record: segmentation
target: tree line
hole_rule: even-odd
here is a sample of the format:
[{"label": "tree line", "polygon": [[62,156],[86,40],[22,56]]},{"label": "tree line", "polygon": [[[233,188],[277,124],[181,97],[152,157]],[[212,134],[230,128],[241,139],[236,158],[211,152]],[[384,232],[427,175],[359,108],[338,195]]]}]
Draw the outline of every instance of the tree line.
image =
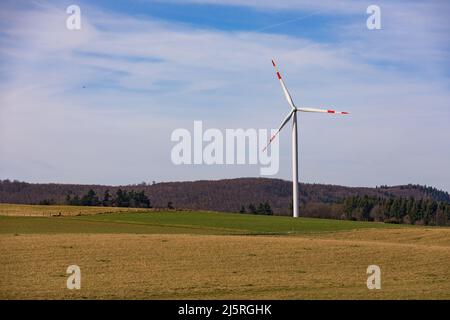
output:
[{"label": "tree line", "polygon": [[377,221],[381,221],[391,223],[398,223],[428,225],[436,225],[442,226],[450,224],[450,203],[443,202],[430,199],[415,199],[411,197],[390,198],[372,197],[366,195],[362,196],[357,195],[345,199],[343,202],[343,210],[344,218],[352,220]]},{"label": "tree line", "polygon": [[246,213],[254,214],[267,215],[273,215],[273,211],[271,207],[268,202],[263,202],[265,203],[259,203],[258,207],[253,204],[252,203],[248,205],[247,210],[246,207],[243,205],[242,205],[240,210],[238,211],[243,214]]},{"label": "tree line", "polygon": [[151,208],[151,202],[149,198],[145,195],[144,191],[137,192],[133,190],[129,191],[123,190],[119,188],[113,196],[108,189],[105,191],[102,198],[100,199],[94,190],[90,189],[87,193],[82,196],[74,195],[70,193],[67,194],[65,202],[67,205],[82,206],[103,206],[108,207],[112,206],[123,207],[146,208]]},{"label": "tree line", "polygon": [[[276,215],[293,215],[289,204],[292,200],[292,182],[277,179],[257,178],[241,178],[223,180],[140,184],[121,186],[85,185],[47,183],[43,184],[6,180],[0,180],[0,202],[5,203],[30,204],[36,204],[41,201],[45,203],[64,204],[67,195],[70,191],[73,198],[76,193],[80,198],[90,189],[94,189],[101,201],[105,191],[109,189],[111,194],[115,194],[118,189],[139,191],[144,190],[145,194],[151,198],[151,206],[166,209],[168,202],[173,202],[178,208],[236,212],[244,205],[247,212],[248,206],[252,202],[257,208],[259,203],[267,201]],[[365,188],[318,184],[300,184],[300,206],[304,215],[331,217],[341,220],[342,212],[341,208],[343,199],[357,195],[367,195],[372,197],[395,198],[399,197],[430,198],[434,200],[450,203],[450,196],[447,192],[426,186],[411,185],[391,186],[381,186],[377,188]]]}]

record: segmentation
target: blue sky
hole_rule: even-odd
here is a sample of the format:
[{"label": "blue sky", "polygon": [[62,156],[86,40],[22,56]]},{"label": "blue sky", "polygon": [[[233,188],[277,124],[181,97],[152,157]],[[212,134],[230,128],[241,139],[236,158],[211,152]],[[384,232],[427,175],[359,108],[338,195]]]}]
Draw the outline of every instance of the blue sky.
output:
[{"label": "blue sky", "polygon": [[[234,5],[227,5],[204,2],[206,3],[149,1],[135,1],[131,2],[119,1],[98,1],[96,4],[114,12],[123,13],[140,18],[156,18],[177,23],[183,23],[196,27],[232,31],[269,31],[273,33],[288,34],[299,36],[303,35],[313,37],[317,40],[331,40],[329,29],[342,18],[325,11],[317,10],[296,10],[292,11],[288,10],[262,10],[244,6]],[[292,20],[288,28],[282,27]],[[306,18],[312,15],[316,16],[311,19]],[[302,21],[302,23],[297,23],[297,21]]]},{"label": "blue sky", "polygon": [[[125,184],[143,181],[171,181],[259,176],[259,166],[174,166],[170,160],[170,133],[178,127],[192,130],[193,120],[202,120],[207,128],[275,128],[289,109],[274,75],[270,60],[275,57],[297,106],[335,107],[352,113],[345,119],[321,115],[302,114],[300,118],[300,181],[357,186],[373,186],[383,184],[421,183],[450,190],[450,111],[449,76],[450,48],[448,38],[450,5],[442,1],[288,1],[224,0],[154,1],[148,0],[102,1],[2,1],[0,5],[0,177],[35,182]],[[290,179],[290,138],[287,131],[280,134],[281,168],[277,178]],[[66,8],[72,4],[80,5],[82,30],[70,31],[65,28]],[[381,7],[382,30],[368,30],[366,9],[372,3]]]}]

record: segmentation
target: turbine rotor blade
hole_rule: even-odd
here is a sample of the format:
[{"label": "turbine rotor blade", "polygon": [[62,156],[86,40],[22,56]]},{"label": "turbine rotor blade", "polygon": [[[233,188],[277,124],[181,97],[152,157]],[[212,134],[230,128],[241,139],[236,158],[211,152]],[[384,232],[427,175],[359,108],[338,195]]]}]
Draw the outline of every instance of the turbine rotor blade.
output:
[{"label": "turbine rotor blade", "polygon": [[273,59],[272,62],[272,63],[276,71],[276,73],[281,85],[286,98],[290,106],[294,109],[296,108],[294,104],[291,96],[282,78],[274,61]]},{"label": "turbine rotor blade", "polygon": [[339,111],[327,109],[308,108],[307,108],[298,108],[299,111],[304,112],[310,112],[323,113],[340,114],[345,115],[349,114],[349,112],[343,111]]},{"label": "turbine rotor blade", "polygon": [[275,134],[271,137],[268,143],[264,148],[262,151],[264,152],[275,138],[282,129],[290,119],[295,111],[296,110],[292,110],[285,118],[281,124],[279,128]]}]

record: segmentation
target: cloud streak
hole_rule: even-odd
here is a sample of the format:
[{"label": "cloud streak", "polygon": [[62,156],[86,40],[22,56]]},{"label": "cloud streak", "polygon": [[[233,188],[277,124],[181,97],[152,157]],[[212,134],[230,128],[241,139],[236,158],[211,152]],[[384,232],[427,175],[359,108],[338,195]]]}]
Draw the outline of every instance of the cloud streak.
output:
[{"label": "cloud streak", "polygon": [[[170,161],[170,132],[179,127],[191,128],[194,120],[203,120],[207,126],[221,128],[270,128],[276,126],[287,108],[270,65],[270,59],[276,57],[295,101],[301,105],[334,107],[351,111],[351,117],[342,119],[313,115],[302,115],[300,121],[300,175],[302,181],[355,185],[414,183],[430,184],[450,190],[450,174],[444,164],[450,162],[449,130],[446,120],[450,115],[449,107],[448,80],[439,66],[449,57],[445,41],[446,28],[425,23],[433,9],[418,11],[413,8],[386,18],[387,26],[395,26],[396,32],[384,29],[380,34],[369,33],[352,19],[335,29],[336,39],[331,43],[289,35],[249,31],[229,31],[200,28],[149,17],[138,18],[82,4],[83,29],[79,32],[65,29],[66,9],[56,5],[23,9],[10,8],[3,12],[5,26],[1,35],[2,80],[0,86],[2,101],[0,109],[0,176],[25,180],[115,184],[157,180],[185,180],[259,175],[259,166],[216,167],[206,166],[174,166]],[[289,179],[289,134],[281,134],[281,177]],[[410,37],[414,42],[398,45],[408,32],[408,20],[421,22]]]}]

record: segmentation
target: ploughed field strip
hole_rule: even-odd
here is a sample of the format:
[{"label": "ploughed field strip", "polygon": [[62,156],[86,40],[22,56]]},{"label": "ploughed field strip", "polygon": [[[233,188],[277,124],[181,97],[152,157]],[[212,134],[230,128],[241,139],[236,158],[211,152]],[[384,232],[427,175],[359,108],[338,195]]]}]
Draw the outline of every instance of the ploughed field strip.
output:
[{"label": "ploughed field strip", "polygon": [[24,216],[37,217],[72,216],[89,215],[124,212],[138,212],[147,211],[150,209],[134,208],[106,207],[84,206],[51,205],[37,205],[15,204],[10,204],[0,203],[0,216]]},{"label": "ploughed field strip", "polygon": [[[258,298],[291,299],[316,298],[331,299],[450,298],[450,229],[397,226],[388,224],[301,218],[295,220],[291,218],[207,212],[149,211],[95,214],[56,217],[0,216],[0,298],[7,299],[21,298],[70,299],[100,298],[163,299],[247,299]],[[66,268],[72,264],[80,265],[82,275],[81,290],[67,290],[66,285]],[[382,273],[382,290],[368,290],[366,268],[372,264],[380,265]]]}]

